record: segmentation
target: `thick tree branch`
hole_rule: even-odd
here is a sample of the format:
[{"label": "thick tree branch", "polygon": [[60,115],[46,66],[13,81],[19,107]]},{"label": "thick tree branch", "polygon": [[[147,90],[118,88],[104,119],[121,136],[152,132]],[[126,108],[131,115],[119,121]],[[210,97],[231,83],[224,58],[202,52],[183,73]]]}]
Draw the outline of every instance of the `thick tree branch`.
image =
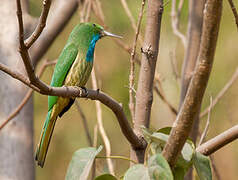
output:
[{"label": "thick tree branch", "polygon": [[200,46],[202,30],[203,15],[203,11],[205,3],[205,0],[198,1],[196,0],[192,0],[190,1],[189,2],[189,14],[188,31],[188,35],[187,33],[188,39],[188,45],[186,51],[185,57],[183,62],[182,75],[182,81],[180,99],[180,107],[181,107],[184,101],[189,85],[191,79],[193,75],[198,56]]},{"label": "thick tree branch", "polygon": [[198,147],[195,149],[199,152],[203,154],[208,156],[215,152],[224,146],[237,139],[238,137],[238,125],[235,125],[235,126],[229,129],[215,137],[209,140]]},{"label": "thick tree branch", "polygon": [[187,139],[191,130],[194,120],[200,108],[209,77],[213,62],[218,34],[221,16],[222,8],[222,0],[207,0],[204,12],[203,30],[200,49],[199,54],[198,62],[195,69],[194,75],[192,79],[184,102],[181,108],[171,131],[168,141],[165,146],[163,150],[163,154],[172,168],[175,165],[177,158]]},{"label": "thick tree branch", "polygon": [[[142,126],[148,127],[150,121],[151,109],[153,98],[153,86],[155,70],[158,53],[159,42],[160,34],[161,21],[163,9],[163,0],[149,0],[148,3],[147,19],[147,23],[145,31],[145,37],[144,44],[142,50],[142,57],[140,70],[137,90],[136,97],[135,120],[134,125],[135,132],[140,136],[142,136],[141,127]],[[140,162],[144,162],[144,151],[140,151],[142,152],[132,158],[136,158],[136,161]],[[133,151],[131,155],[133,156]]]},{"label": "thick tree branch", "polygon": [[153,99],[153,86],[155,70],[158,53],[159,42],[160,34],[160,28],[163,9],[163,1],[151,0],[148,2],[147,21],[144,44],[142,50],[142,57],[139,77],[138,84],[138,88],[136,96],[137,101],[136,101],[135,124],[135,130],[137,133],[141,132],[140,126],[144,126],[148,127],[149,126],[151,107]]}]

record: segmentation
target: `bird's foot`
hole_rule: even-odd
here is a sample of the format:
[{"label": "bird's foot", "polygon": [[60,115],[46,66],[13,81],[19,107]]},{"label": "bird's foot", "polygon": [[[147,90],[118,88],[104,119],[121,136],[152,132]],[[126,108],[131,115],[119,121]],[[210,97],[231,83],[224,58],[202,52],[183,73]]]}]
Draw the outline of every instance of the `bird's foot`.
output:
[{"label": "bird's foot", "polygon": [[79,87],[82,88],[85,92],[86,93],[85,97],[88,97],[88,93],[89,94],[87,89],[84,87]]},{"label": "bird's foot", "polygon": [[97,91],[97,95],[99,95],[100,89],[95,90]]}]

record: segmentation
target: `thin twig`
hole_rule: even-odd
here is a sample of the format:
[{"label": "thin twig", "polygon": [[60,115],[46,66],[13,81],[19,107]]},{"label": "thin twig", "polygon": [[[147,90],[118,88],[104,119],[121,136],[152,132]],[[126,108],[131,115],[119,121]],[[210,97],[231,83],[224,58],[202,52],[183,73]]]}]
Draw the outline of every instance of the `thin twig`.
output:
[{"label": "thin twig", "polygon": [[[179,3],[177,11],[177,15],[178,19],[179,20],[180,20],[180,16],[181,14],[182,8],[184,4],[184,0],[180,0]],[[177,25],[179,28],[179,22],[181,21],[179,21],[178,21],[178,25]]]},{"label": "thin twig", "polygon": [[174,107],[173,106],[167,99],[163,93],[162,95],[162,91],[159,90],[158,86],[154,85],[154,89],[155,91],[161,99],[169,108],[171,112],[175,115],[177,115],[177,113],[178,113],[176,108]]},{"label": "thin twig", "polygon": [[203,132],[200,139],[198,146],[200,146],[204,141],[206,137],[208,130],[209,127],[211,114],[213,100],[211,95],[210,100],[210,102],[208,114],[207,121]]},{"label": "thin twig", "polygon": [[92,0],[88,0],[88,5],[85,17],[85,22],[89,22],[90,20],[90,16],[92,8]]},{"label": "thin twig", "polygon": [[179,31],[179,18],[181,10],[183,3],[180,3],[182,4],[178,7],[180,8],[179,11],[176,12],[176,0],[172,0],[171,15],[171,20],[173,32],[182,42],[185,49],[186,49],[187,45],[187,43],[186,36]]},{"label": "thin twig", "polygon": [[238,31],[238,14],[234,4],[232,0],[228,0],[229,3],[231,8],[234,15],[237,28]]},{"label": "thin twig", "polygon": [[0,126],[0,130],[6,126],[10,121],[12,119],[17,115],[28,101],[30,98],[32,94],[33,90],[32,89],[28,90],[28,91],[25,96],[21,102],[17,107],[4,121]]},{"label": "thin twig", "polygon": [[32,45],[38,38],[46,25],[46,22],[48,14],[51,4],[51,0],[43,0],[43,9],[40,17],[39,22],[35,30],[31,35],[25,42],[26,47],[29,49]]},{"label": "thin twig", "polygon": [[[109,139],[106,133],[103,125],[102,116],[102,112],[101,105],[99,101],[95,101],[97,116],[97,122],[99,130],[100,133],[104,142],[106,151],[106,156],[110,156],[111,154],[111,147]],[[94,68],[92,70],[92,85],[93,89],[97,90],[98,89],[96,76]],[[114,175],[115,174],[113,164],[111,159],[107,159],[107,162],[110,173]]]},{"label": "thin twig", "polygon": [[214,159],[213,155],[208,156],[210,157],[210,159],[213,171],[216,178],[216,180],[221,180],[221,176],[219,172],[215,163],[215,159]]},{"label": "thin twig", "polygon": [[80,22],[85,22],[85,19],[87,8],[89,1],[90,0],[85,0],[83,3],[83,7],[81,11],[80,12]]},{"label": "thin twig", "polygon": [[93,147],[91,146],[93,146],[93,142],[90,134],[88,125],[86,117],[82,110],[78,101],[76,99],[75,104],[82,120],[84,128],[86,133],[87,139],[89,146]]},{"label": "thin twig", "polygon": [[[215,108],[214,107],[219,101],[227,91],[232,85],[238,77],[238,69],[237,67],[231,78],[230,79],[223,88],[218,94],[213,101],[211,108]],[[209,107],[208,107],[200,114],[200,118],[202,118],[206,115],[207,115],[209,111]]]},{"label": "thin twig", "polygon": [[173,52],[168,53],[170,54],[170,60],[172,68],[172,71],[177,82],[180,82],[180,76],[178,71],[177,62],[175,57],[175,53]]},{"label": "thin twig", "polygon": [[[97,147],[98,132],[98,126],[96,123],[94,127],[94,131],[93,138],[94,136],[93,143],[93,147]],[[94,179],[96,175],[96,158],[93,164],[92,171],[91,169],[92,173],[92,180],[94,180]]]},{"label": "thin twig", "polygon": [[[135,33],[137,33],[138,29],[138,24],[140,24],[139,21],[142,21],[139,19],[140,17],[138,17],[138,20],[137,27],[136,24],[135,20],[130,10],[126,1],[127,0],[121,0],[121,3],[131,23],[132,28],[134,29]],[[143,14],[142,15],[141,13],[143,13],[144,5],[145,4],[145,0],[142,0],[142,3],[141,10],[140,10],[141,18]],[[139,34],[139,38],[138,36],[140,44],[142,44],[143,40],[142,42],[142,38]]]},{"label": "thin twig", "polygon": [[[135,102],[134,104],[135,99],[133,89],[134,89],[135,75],[135,63],[134,61],[137,42],[138,37],[140,30],[141,23],[143,14],[143,12],[145,4],[145,0],[142,0],[142,2],[140,12],[138,16],[138,21],[136,29],[135,38],[133,43],[132,48],[130,59],[130,66],[129,83],[129,107],[131,114],[132,120],[134,123],[135,115]],[[121,1],[126,3],[125,0],[123,0]]]},{"label": "thin twig", "polygon": [[94,127],[94,136],[93,143],[93,147],[96,147],[97,145],[98,131],[98,126],[97,123]]}]

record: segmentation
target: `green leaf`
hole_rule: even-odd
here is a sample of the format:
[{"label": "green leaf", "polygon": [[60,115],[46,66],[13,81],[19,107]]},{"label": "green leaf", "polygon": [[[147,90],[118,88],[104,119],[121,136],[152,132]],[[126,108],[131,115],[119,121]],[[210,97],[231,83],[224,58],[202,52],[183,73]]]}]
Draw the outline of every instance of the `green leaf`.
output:
[{"label": "green leaf", "polygon": [[79,150],[75,152],[69,165],[66,176],[65,180],[85,180],[87,179],[95,158],[98,153],[102,150],[102,146],[101,145],[98,149],[91,147],[79,149]]},{"label": "green leaf", "polygon": [[99,176],[98,176],[93,180],[116,180],[118,179],[114,176],[110,174],[104,174]]},{"label": "green leaf", "polygon": [[188,170],[186,170],[182,167],[177,166],[177,168],[176,166],[173,170],[174,180],[184,180],[184,177],[187,171]]},{"label": "green leaf", "polygon": [[173,175],[169,165],[166,160],[162,155],[158,153],[158,154],[155,155],[149,158],[148,162],[149,174],[151,179],[155,180],[160,179],[173,180]]},{"label": "green leaf", "polygon": [[202,154],[198,152],[195,152],[194,159],[194,165],[196,169],[198,175],[200,179],[201,180],[212,180],[212,173],[211,168],[210,161],[209,157],[205,156]]},{"label": "green leaf", "polygon": [[138,165],[135,165],[129,168],[124,176],[123,180],[150,180],[150,178],[148,168],[141,164],[136,164]]},{"label": "green leaf", "polygon": [[[179,177],[174,179],[183,179],[184,176],[188,170],[191,166],[193,162],[193,158],[195,150],[195,146],[192,141],[188,139],[185,144],[179,156],[174,169],[173,170],[174,177]],[[168,140],[171,129],[171,127],[167,127],[160,129],[156,132],[154,132],[154,133],[145,128],[142,129],[147,141],[151,143],[150,149],[151,155],[154,155],[158,153],[161,153],[165,145]]]}]

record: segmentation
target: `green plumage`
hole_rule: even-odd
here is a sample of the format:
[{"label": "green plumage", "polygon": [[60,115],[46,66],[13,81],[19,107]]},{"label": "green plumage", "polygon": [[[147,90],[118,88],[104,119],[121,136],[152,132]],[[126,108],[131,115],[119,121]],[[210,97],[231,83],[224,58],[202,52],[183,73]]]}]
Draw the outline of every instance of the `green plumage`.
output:
[{"label": "green plumage", "polygon": [[[81,23],[75,27],[71,33],[67,42],[57,61],[51,83],[51,86],[57,87],[66,86],[75,86],[84,87],[89,78],[93,65],[93,57],[95,44],[97,40],[106,35],[105,32],[101,26],[91,23]],[[48,113],[42,130],[41,137],[36,153],[36,160],[41,167],[43,167],[47,152],[50,141],[57,118],[59,116],[61,117],[70,107],[73,103],[74,99],[70,98],[66,98],[54,96],[48,96]]]}]

